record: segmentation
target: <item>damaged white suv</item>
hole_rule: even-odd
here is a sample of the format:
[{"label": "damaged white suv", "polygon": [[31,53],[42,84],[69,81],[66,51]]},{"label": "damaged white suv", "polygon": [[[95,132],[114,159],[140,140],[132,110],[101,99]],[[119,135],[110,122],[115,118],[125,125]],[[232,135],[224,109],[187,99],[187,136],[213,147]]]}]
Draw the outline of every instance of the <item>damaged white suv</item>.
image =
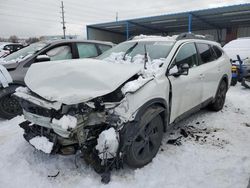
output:
[{"label": "damaged white suv", "polygon": [[172,37],[141,36],[119,44],[96,59],[86,59],[33,64],[25,77],[26,88],[18,88],[15,95],[20,101],[26,121],[20,124],[24,131],[24,138],[36,148],[47,153],[74,154],[80,149],[87,163],[92,165],[97,172],[108,171],[113,168],[122,167],[123,161],[131,167],[141,167],[147,164],[155,157],[161,144],[163,133],[169,125],[208,105],[212,110],[218,111],[222,109],[231,78],[231,66],[230,61],[223,51],[218,43],[207,40],[203,37],[190,34],[184,34]]}]

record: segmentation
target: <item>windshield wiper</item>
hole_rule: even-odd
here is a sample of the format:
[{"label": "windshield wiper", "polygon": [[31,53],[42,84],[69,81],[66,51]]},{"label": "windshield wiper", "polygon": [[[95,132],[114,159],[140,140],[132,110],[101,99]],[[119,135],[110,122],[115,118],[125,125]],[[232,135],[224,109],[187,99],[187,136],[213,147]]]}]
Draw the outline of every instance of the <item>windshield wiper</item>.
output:
[{"label": "windshield wiper", "polygon": [[123,57],[123,60],[125,60],[126,55],[131,52],[132,52],[134,48],[138,45],[138,42],[135,43],[135,44],[126,51]]}]

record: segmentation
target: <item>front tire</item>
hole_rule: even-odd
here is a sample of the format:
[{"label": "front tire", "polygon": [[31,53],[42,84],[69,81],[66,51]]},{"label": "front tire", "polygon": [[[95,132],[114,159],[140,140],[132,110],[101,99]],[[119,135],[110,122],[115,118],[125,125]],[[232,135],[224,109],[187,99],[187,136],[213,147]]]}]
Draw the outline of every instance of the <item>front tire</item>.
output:
[{"label": "front tire", "polygon": [[209,105],[209,109],[211,109],[213,111],[218,111],[222,110],[225,102],[227,90],[227,83],[223,80],[220,84],[216,95],[215,100],[212,104]]},{"label": "front tire", "polygon": [[129,166],[133,168],[140,168],[148,164],[156,155],[160,147],[163,136],[163,121],[160,115],[158,115],[151,120],[147,121],[149,114],[145,113],[142,117],[140,123],[140,129],[138,133],[136,135],[132,143],[128,148],[126,152],[125,159],[125,161],[128,165]]},{"label": "front tire", "polygon": [[10,86],[10,87],[2,89],[0,92],[0,118],[9,119],[11,119],[18,115],[22,114],[22,109],[19,103],[12,95],[15,91],[16,88],[20,86]]}]

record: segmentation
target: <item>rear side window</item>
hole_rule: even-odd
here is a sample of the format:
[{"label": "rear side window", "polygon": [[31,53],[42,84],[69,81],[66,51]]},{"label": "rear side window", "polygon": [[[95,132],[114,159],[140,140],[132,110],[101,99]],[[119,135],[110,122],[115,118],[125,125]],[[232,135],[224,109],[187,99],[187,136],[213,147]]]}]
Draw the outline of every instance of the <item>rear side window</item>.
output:
[{"label": "rear side window", "polygon": [[93,44],[81,43],[77,43],[77,47],[79,55],[79,58],[87,58],[94,57],[98,56],[98,53],[95,45]]},{"label": "rear side window", "polygon": [[174,64],[178,66],[184,64],[188,64],[190,68],[198,65],[198,61],[196,49],[194,43],[187,43],[189,44],[184,44],[180,49],[176,57],[175,62]]},{"label": "rear side window", "polygon": [[215,53],[213,51],[210,45],[202,43],[197,43],[197,48],[201,58],[202,63],[201,61],[201,65],[202,64],[210,62],[216,59]]},{"label": "rear side window", "polygon": [[214,46],[212,47],[214,51],[216,54],[217,58],[220,58],[222,55],[222,51],[216,46]]},{"label": "rear side window", "polygon": [[101,52],[102,53],[110,49],[111,47],[112,46],[104,45],[99,44],[98,46]]}]

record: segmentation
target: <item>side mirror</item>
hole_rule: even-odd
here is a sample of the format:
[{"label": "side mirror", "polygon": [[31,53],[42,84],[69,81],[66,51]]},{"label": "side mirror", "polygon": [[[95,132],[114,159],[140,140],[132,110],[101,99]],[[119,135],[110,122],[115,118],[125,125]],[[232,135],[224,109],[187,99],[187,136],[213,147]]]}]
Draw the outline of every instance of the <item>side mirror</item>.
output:
[{"label": "side mirror", "polygon": [[181,75],[188,75],[189,71],[189,67],[190,68],[188,64],[186,63],[179,65],[179,67],[175,66],[171,69],[169,71],[169,75],[171,75],[177,77]]},{"label": "side mirror", "polygon": [[36,58],[36,62],[39,62],[50,61],[50,57],[46,55],[38,55]]}]

